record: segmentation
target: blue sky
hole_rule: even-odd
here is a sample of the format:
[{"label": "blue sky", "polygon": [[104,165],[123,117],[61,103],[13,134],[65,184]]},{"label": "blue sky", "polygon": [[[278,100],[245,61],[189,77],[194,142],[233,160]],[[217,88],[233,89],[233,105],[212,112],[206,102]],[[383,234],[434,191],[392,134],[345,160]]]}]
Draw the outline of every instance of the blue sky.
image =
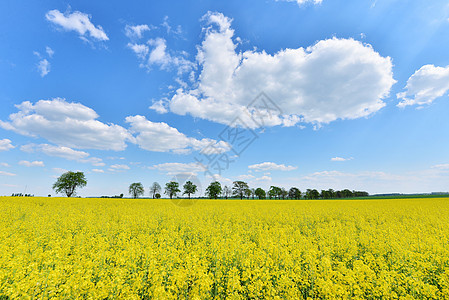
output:
[{"label": "blue sky", "polygon": [[230,185],[233,180],[245,180],[253,188],[274,185],[285,187],[365,190],[372,193],[449,191],[448,91],[449,87],[449,6],[446,1],[339,1],[323,0],[273,1],[135,1],[128,3],[117,1],[7,1],[0,2],[0,195],[23,192],[39,195],[55,194],[50,188],[58,176],[68,170],[85,172],[89,184],[78,193],[83,196],[126,194],[130,182],[142,182],[147,189],[155,180],[163,185],[178,174],[197,176],[204,188],[213,178],[225,185]]}]

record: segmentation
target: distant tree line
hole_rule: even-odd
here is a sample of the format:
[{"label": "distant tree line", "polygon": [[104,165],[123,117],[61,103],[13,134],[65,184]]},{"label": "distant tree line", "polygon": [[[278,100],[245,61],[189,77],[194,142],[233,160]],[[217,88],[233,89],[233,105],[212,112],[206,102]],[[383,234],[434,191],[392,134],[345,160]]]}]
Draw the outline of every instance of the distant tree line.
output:
[{"label": "distant tree line", "polygon": [[[209,184],[205,191],[206,198],[213,199],[223,198],[258,199],[335,199],[361,197],[369,196],[368,192],[362,191],[352,191],[348,189],[340,190],[335,190],[331,189],[319,191],[315,189],[308,189],[303,193],[297,187],[292,187],[288,190],[282,187],[273,186],[267,191],[261,188],[250,188],[247,182],[241,181],[234,181],[232,187],[222,186],[219,181],[214,181]],[[166,183],[164,192],[170,199],[178,196],[178,194],[186,195],[190,198],[192,194],[195,194],[198,188],[195,184],[190,181],[185,182],[181,188],[178,182],[174,181]],[[129,187],[129,193],[134,198],[144,195],[144,186],[140,183],[132,183]],[[162,189],[159,183],[154,182],[150,189],[150,195],[154,198],[160,198]]]},{"label": "distant tree line", "polygon": [[34,194],[28,194],[18,193],[14,193],[10,196],[13,197],[34,197]]},{"label": "distant tree line", "polygon": [[[211,199],[225,198],[256,199],[335,199],[359,197],[365,197],[370,195],[364,191],[352,191],[348,189],[340,190],[335,190],[331,189],[319,191],[315,189],[307,189],[303,193],[297,187],[292,187],[288,190],[282,187],[272,186],[266,191],[260,187],[256,188],[250,188],[247,182],[241,181],[234,181],[231,187],[224,185],[223,187],[219,181],[214,181],[209,184],[205,191],[206,196]],[[69,171],[61,175],[53,186],[53,189],[58,193],[65,193],[68,197],[76,195],[76,189],[88,184],[83,172],[73,172]],[[189,198],[198,191],[198,186],[191,181],[186,181],[182,187],[175,181],[171,181],[165,184],[164,193],[171,199],[178,196],[180,194],[185,195]],[[128,192],[134,199],[144,195],[145,191],[143,184],[140,182],[130,184]],[[162,188],[159,183],[155,182],[151,185],[149,193],[152,198],[161,198]],[[123,193],[118,196],[102,196],[102,198],[123,198]],[[23,196],[21,193],[19,194],[14,194],[11,196]],[[25,194],[29,197],[35,195]]]},{"label": "distant tree line", "polygon": [[118,195],[110,196],[102,196],[99,198],[123,198],[124,196],[123,192],[122,194]]}]

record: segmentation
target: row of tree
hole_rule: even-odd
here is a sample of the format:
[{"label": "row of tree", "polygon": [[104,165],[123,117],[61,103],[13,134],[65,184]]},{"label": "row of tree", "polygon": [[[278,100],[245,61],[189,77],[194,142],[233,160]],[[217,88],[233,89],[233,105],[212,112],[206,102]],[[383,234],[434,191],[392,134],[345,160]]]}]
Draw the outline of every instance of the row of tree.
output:
[{"label": "row of tree", "polygon": [[[227,186],[222,187],[221,182],[214,181],[206,188],[205,193],[208,198],[215,199],[222,197],[227,199],[231,197],[259,199],[320,199],[330,199],[343,198],[362,197],[369,196],[368,192],[360,191],[351,191],[347,189],[336,191],[332,189],[319,191],[315,189],[307,189],[303,194],[297,187],[291,187],[288,191],[284,188],[275,186],[271,186],[268,192],[261,188],[250,188],[246,182],[242,181],[234,181],[231,188]],[[187,195],[189,199],[192,194],[196,193],[199,187],[189,180],[182,186],[183,191],[180,190],[179,182],[171,181],[166,183],[164,193],[172,199],[182,192],[182,195]],[[144,195],[144,186],[140,183],[132,183],[129,187],[129,193],[134,198]],[[154,198],[160,198],[162,190],[160,183],[154,182],[150,188],[150,194]]]},{"label": "row of tree", "polygon": [[[366,192],[362,191],[351,191],[347,189],[339,191],[335,191],[331,189],[319,191],[315,189],[307,189],[303,194],[297,187],[291,187],[288,191],[284,188],[275,186],[271,186],[268,192],[261,188],[250,188],[246,182],[242,181],[234,181],[232,187],[222,186],[220,182],[214,181],[206,188],[205,193],[208,198],[215,199],[222,197],[227,199],[231,197],[259,199],[328,199],[341,198],[362,197],[370,195]],[[73,172],[69,171],[61,175],[53,185],[53,189],[58,193],[63,193],[70,197],[76,194],[76,188],[83,187],[88,183],[83,172]],[[178,196],[181,192],[179,183],[175,181],[166,182],[164,193],[171,198]],[[133,198],[137,198],[144,195],[145,190],[143,184],[139,182],[130,184],[128,191]],[[198,191],[198,186],[191,181],[186,181],[182,187],[182,195],[187,195],[189,198]],[[161,198],[162,188],[159,183],[154,182],[150,188],[150,195],[154,198]],[[113,196],[117,198],[123,198],[123,193],[119,196]]]},{"label": "row of tree", "polygon": [[18,193],[14,193],[10,196],[13,197],[34,197],[34,194],[26,194]]}]

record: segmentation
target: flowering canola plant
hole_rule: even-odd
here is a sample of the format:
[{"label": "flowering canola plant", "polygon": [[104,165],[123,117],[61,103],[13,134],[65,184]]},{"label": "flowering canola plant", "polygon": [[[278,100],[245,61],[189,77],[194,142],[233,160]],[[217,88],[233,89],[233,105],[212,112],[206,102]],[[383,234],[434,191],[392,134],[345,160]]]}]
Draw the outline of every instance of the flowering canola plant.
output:
[{"label": "flowering canola plant", "polygon": [[192,207],[178,207],[168,200],[128,199],[37,198],[0,197],[0,299],[273,299],[449,299],[449,199],[440,198],[424,199],[282,201],[200,200]]}]

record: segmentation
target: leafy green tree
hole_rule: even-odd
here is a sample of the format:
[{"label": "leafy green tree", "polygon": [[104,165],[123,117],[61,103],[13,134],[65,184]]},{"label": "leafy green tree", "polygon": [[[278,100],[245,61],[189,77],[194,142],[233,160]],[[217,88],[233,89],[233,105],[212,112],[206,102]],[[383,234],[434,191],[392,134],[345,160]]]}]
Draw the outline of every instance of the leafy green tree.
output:
[{"label": "leafy green tree", "polygon": [[234,181],[232,191],[233,189],[233,194],[240,197],[240,199],[243,199],[243,197],[245,194],[246,190],[250,189],[249,188],[248,184],[246,182],[242,181]]},{"label": "leafy green tree", "polygon": [[282,189],[279,187],[275,186],[271,186],[268,192],[268,194],[270,198],[272,197],[276,199],[277,198],[281,199],[280,198],[282,195]]},{"label": "leafy green tree", "polygon": [[318,199],[320,195],[320,193],[315,189],[307,189],[306,191],[306,195],[305,195],[307,199]]},{"label": "leafy green tree", "polygon": [[249,189],[246,189],[244,193],[247,198],[250,199],[250,198],[252,194],[251,189],[247,188]]},{"label": "leafy green tree", "polygon": [[172,199],[174,195],[176,198],[177,193],[182,191],[179,190],[179,183],[174,181],[170,181],[172,182],[166,183],[165,190],[165,194],[167,194],[170,198],[171,199]]},{"label": "leafy green tree", "polygon": [[268,194],[269,199],[274,198],[276,198],[276,190],[275,188],[277,187],[271,186],[270,189],[269,189],[267,194]]},{"label": "leafy green tree", "polygon": [[291,199],[300,199],[301,197],[301,192],[298,188],[294,187],[293,187],[291,188],[290,189],[288,195]]},{"label": "leafy green tree", "polygon": [[156,194],[161,192],[161,187],[158,182],[154,182],[150,188],[150,193],[152,196],[154,200]]},{"label": "leafy green tree", "polygon": [[257,188],[255,191],[255,195],[260,199],[264,199],[266,196],[266,192],[261,188]]},{"label": "leafy green tree", "polygon": [[132,195],[133,198],[137,198],[142,195],[144,195],[144,188],[142,184],[142,183],[138,182],[140,183],[132,183],[129,187],[129,194]]},{"label": "leafy green tree", "polygon": [[60,176],[57,180],[53,185],[53,189],[54,189],[56,193],[65,193],[67,197],[70,197],[76,195],[76,189],[81,188],[87,185],[87,181],[83,172],[76,172],[68,171]]},{"label": "leafy green tree", "polygon": [[197,190],[197,186],[190,181],[188,181],[183,185],[184,191],[183,195],[184,194],[187,194],[189,199],[190,199],[190,195],[195,193]]},{"label": "leafy green tree", "polygon": [[329,189],[327,192],[327,194],[328,198],[332,199],[336,197],[336,194],[334,190],[333,189]]},{"label": "leafy green tree", "polygon": [[206,189],[206,195],[211,199],[217,199],[218,197],[222,192],[222,188],[221,184],[217,181],[213,181],[215,182],[211,182],[209,186]]},{"label": "leafy green tree", "polygon": [[156,193],[155,196],[156,200],[157,199],[161,198],[161,194],[160,193]]},{"label": "leafy green tree", "polygon": [[369,193],[365,191],[353,191],[353,196],[356,197],[365,197],[369,196]]},{"label": "leafy green tree", "polygon": [[343,199],[344,198],[349,198],[353,197],[353,192],[347,189],[345,189],[341,191]]}]

